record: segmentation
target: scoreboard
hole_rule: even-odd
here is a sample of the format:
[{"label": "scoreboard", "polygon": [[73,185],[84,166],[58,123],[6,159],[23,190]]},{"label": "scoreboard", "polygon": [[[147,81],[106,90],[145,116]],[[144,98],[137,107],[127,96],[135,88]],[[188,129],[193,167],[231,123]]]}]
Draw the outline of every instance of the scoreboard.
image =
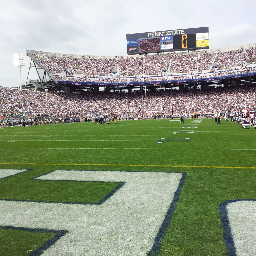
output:
[{"label": "scoreboard", "polygon": [[156,53],[170,51],[198,50],[201,49],[209,49],[209,27],[200,27],[198,28],[193,28],[172,30],[151,32],[140,33],[130,34],[126,34],[127,44],[127,54],[137,54]]}]

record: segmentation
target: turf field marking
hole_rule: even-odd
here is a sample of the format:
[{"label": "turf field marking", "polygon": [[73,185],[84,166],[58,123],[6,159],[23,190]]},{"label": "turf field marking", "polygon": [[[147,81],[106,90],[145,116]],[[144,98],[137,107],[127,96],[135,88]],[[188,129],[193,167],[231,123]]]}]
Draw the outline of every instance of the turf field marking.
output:
[{"label": "turf field marking", "polygon": [[54,149],[61,150],[123,150],[121,149],[126,150],[133,150],[135,149],[140,150],[144,149],[142,150],[147,149],[159,149],[157,148],[36,148],[39,149],[43,149],[56,150]]},{"label": "turf field marking", "polygon": [[177,130],[179,131],[174,131],[173,134],[184,133],[195,133],[195,131],[193,130]]},{"label": "turf field marking", "polygon": [[[79,136],[87,137],[86,136],[92,137],[94,136],[101,137],[103,136],[104,138],[109,136],[110,137],[151,137],[155,135],[150,135],[140,134],[142,135],[134,134],[130,134],[132,135],[127,134],[123,135],[125,134],[113,135],[115,134],[107,135],[109,134],[99,135],[88,134],[84,134]],[[26,137],[29,136],[33,137],[37,137],[37,136],[41,138],[44,137],[46,138],[62,136],[69,137],[76,136],[77,138],[77,135],[46,135],[47,136],[41,135],[35,135],[27,134]],[[21,136],[19,135],[11,134],[13,135],[0,135],[0,137],[8,137],[8,136],[12,137],[17,136]],[[2,141],[4,141],[3,139]]]},{"label": "turf field marking", "polygon": [[243,166],[194,166],[174,165],[148,165],[128,164],[116,164],[96,163],[98,164],[92,163],[24,163],[19,162],[15,163],[0,163],[0,165],[28,165],[41,166],[39,165],[46,166],[104,166],[123,167],[152,167],[181,168],[197,168],[216,169],[256,169],[256,167],[254,166],[247,166],[249,167]]},{"label": "turf field marking", "polygon": [[192,129],[190,128],[194,129],[197,129],[199,127],[195,126],[190,126],[192,127],[188,126],[186,127],[182,127],[182,129],[187,129],[185,128]]},{"label": "turf field marking", "polygon": [[24,169],[25,170],[10,169],[0,169],[0,179],[1,179],[15,175],[23,172],[28,171]]},{"label": "turf field marking", "polygon": [[173,137],[172,137],[168,138],[160,138],[160,140],[157,140],[156,143],[159,144],[167,142],[182,142],[190,140],[190,138]]},{"label": "turf field marking", "polygon": [[256,255],[256,245],[255,241],[256,231],[256,200],[233,200],[224,202],[220,206],[220,211],[222,223],[224,231],[224,237],[228,253],[227,255],[235,255],[239,256],[250,255]]},{"label": "turf field marking", "polygon": [[192,123],[199,123],[199,124],[204,120],[201,119],[196,120],[192,121]]},{"label": "turf field marking", "polygon": [[241,151],[245,150],[245,151],[249,150],[250,152],[250,150],[255,151],[256,149],[229,149],[232,150],[241,150]]},{"label": "turf field marking", "polygon": [[[34,232],[44,232],[42,233],[48,232],[52,232],[56,233],[54,237],[51,239],[47,241],[47,243],[42,246],[35,251],[31,254],[29,255],[41,255],[42,252],[47,249],[52,245],[59,239],[64,235],[65,235],[67,231],[65,230],[59,230],[39,229],[31,228],[17,227],[16,225],[16,227],[8,225],[2,225],[1,221],[0,223],[0,229],[17,230],[27,231]],[[0,179],[2,179],[10,177],[18,174],[27,171],[26,169],[21,170],[15,169],[0,169]],[[5,211],[5,209],[2,209],[2,211]],[[1,199],[0,201],[0,206],[1,204]],[[21,216],[16,216],[19,217]]]},{"label": "turf field marking", "polygon": [[[57,230],[69,231],[44,252],[45,255],[146,255],[150,250],[155,256],[159,249],[166,229],[169,225],[185,179],[185,174],[179,173],[147,172],[92,171],[74,171],[58,170],[36,178],[42,180],[98,181],[111,182],[124,182],[125,184],[115,193],[110,198],[100,205],[60,204],[40,202],[33,202],[11,201],[0,200],[0,226],[22,227],[26,229]],[[21,216],[27,216],[23,219]]]},{"label": "turf field marking", "polygon": [[[6,142],[16,142],[23,141],[30,142],[28,141],[34,142],[38,141],[43,142],[71,142],[69,141],[73,142],[77,141],[81,142],[85,141],[84,142],[88,141],[99,142],[110,142],[119,141],[117,142],[124,141],[138,141],[136,140],[130,140],[132,139],[127,140],[123,139],[125,140],[89,140],[91,139],[85,140],[47,140],[36,139],[32,140],[9,140]],[[4,140],[0,140],[1,141],[6,141]]]},{"label": "turf field marking", "polygon": [[220,132],[224,132],[223,131],[196,131],[199,132],[203,133],[206,132],[211,132],[215,133],[216,132],[216,133]]},{"label": "turf field marking", "polygon": [[[47,233],[52,232],[50,233],[55,233],[54,237],[50,239],[43,245],[30,254],[28,255],[32,256],[35,256],[40,255],[51,246],[58,240],[67,233],[67,230],[56,230],[42,229],[26,228],[22,227],[4,226],[0,226],[0,229],[12,230],[16,230],[34,232]],[[26,252],[27,254],[31,251],[34,251],[31,249]],[[36,245],[35,246],[36,248]]]}]

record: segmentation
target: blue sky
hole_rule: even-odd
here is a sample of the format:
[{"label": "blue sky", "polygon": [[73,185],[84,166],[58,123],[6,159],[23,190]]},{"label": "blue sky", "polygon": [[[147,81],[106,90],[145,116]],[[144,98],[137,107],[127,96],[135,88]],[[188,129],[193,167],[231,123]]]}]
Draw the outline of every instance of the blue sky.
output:
[{"label": "blue sky", "polygon": [[[19,86],[20,78],[19,68],[13,64],[13,53],[26,53],[26,50],[38,50],[57,53],[67,53],[86,55],[98,55],[111,56],[126,55],[126,34],[202,27],[209,27],[210,49],[215,49],[256,43],[256,21],[255,16],[256,0],[217,0],[213,1],[191,0],[176,1],[172,0],[72,0],[10,0],[1,2],[0,17],[0,49],[1,53],[0,64],[0,85],[8,87]],[[27,64],[22,69],[22,82],[26,81],[30,59],[26,58]]]}]

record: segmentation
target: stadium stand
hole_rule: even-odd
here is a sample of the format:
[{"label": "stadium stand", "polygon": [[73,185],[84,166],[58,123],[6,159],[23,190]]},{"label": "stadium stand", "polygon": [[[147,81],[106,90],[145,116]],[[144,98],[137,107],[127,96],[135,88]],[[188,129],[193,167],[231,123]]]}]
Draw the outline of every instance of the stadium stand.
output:
[{"label": "stadium stand", "polygon": [[217,78],[251,73],[255,73],[256,63],[256,47],[247,46],[232,50],[217,50],[196,52],[160,54],[152,55],[120,56],[116,57],[100,56],[86,56],[66,54],[56,54],[34,51],[27,51],[27,55],[37,63],[40,67],[44,68],[55,81],[65,81],[87,83],[85,82],[108,83],[123,83],[128,84],[136,82],[142,82],[146,83],[152,81],[164,81],[168,83],[191,79],[197,82],[197,79],[208,78]]},{"label": "stadium stand", "polygon": [[192,117],[196,116],[213,118],[215,115],[228,116],[231,120],[241,123],[249,118],[248,108],[251,110],[250,117],[250,123],[255,126],[255,120],[256,96],[256,87],[247,85],[243,87],[213,88],[209,90],[205,90],[187,91],[181,92],[177,90],[153,92],[142,98],[139,92],[129,93],[117,93],[101,92],[97,93],[89,92],[80,93],[48,92],[24,90],[13,90],[4,87],[0,87],[0,118],[1,126],[10,126],[14,124],[22,125],[23,122],[37,124],[71,122],[93,120],[98,116],[102,115],[112,120],[115,114],[119,120],[154,118],[170,118],[183,116],[188,117]]},{"label": "stadium stand", "polygon": [[[120,120],[154,118],[193,117],[197,116],[206,117],[213,117],[219,115],[241,124],[247,122],[255,127],[256,93],[256,51],[255,44],[231,49],[216,50],[195,52],[146,55],[120,56],[113,57],[107,56],[83,56],[27,50],[27,53],[34,65],[39,67],[53,80],[52,87],[39,87],[40,82],[30,83],[30,89],[35,85],[39,90],[12,90],[8,88],[0,87],[0,126],[9,126],[14,125],[55,123],[94,120],[98,116],[103,116],[111,120],[115,115]],[[100,86],[104,88],[103,92],[98,90]],[[249,114],[248,109],[252,110]]]}]

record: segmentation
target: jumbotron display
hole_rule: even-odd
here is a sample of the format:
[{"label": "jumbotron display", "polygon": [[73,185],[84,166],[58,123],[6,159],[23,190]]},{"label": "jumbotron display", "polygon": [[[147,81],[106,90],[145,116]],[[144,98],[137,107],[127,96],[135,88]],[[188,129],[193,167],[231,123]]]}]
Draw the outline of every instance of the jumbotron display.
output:
[{"label": "jumbotron display", "polygon": [[175,51],[195,50],[204,49],[209,49],[209,27],[201,27],[197,28],[193,28],[172,30],[151,32],[140,33],[130,34],[126,34],[127,44],[127,55],[135,54],[158,53],[158,52]]}]

